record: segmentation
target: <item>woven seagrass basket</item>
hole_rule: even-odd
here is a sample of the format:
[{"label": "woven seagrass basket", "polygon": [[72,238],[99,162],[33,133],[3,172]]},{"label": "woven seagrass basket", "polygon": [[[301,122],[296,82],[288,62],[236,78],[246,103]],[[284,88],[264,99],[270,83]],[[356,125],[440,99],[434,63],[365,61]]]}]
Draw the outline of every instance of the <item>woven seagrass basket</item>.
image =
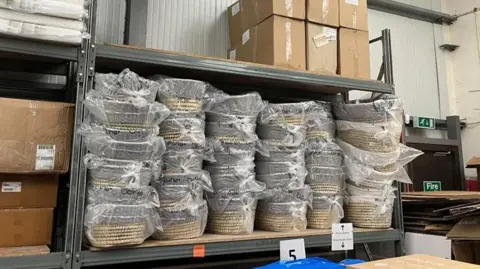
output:
[{"label": "woven seagrass basket", "polygon": [[219,141],[227,143],[253,143],[258,140],[256,133],[256,124],[247,124],[239,122],[237,123],[211,122],[207,122],[205,132],[207,137],[212,138]]},{"label": "woven seagrass basket", "polygon": [[216,98],[214,96],[209,109],[210,113],[209,117],[213,117],[208,121],[224,121],[219,119],[214,116],[216,115],[232,115],[246,117],[252,117],[255,122],[257,114],[265,107],[260,95],[260,94],[253,92],[248,94],[238,95],[222,95]]},{"label": "woven seagrass basket", "polygon": [[162,169],[164,173],[178,173],[197,172],[201,172],[203,165],[204,154],[203,150],[189,149],[176,149],[170,150],[170,149],[162,156],[163,160],[163,165]]},{"label": "woven seagrass basket", "polygon": [[87,148],[91,153],[111,159],[126,160],[135,160],[142,161],[155,160],[161,158],[166,148],[163,138],[156,136],[152,137],[147,141],[143,142],[133,141],[125,142],[127,141],[119,141],[111,139],[108,135],[103,135],[101,136],[87,136],[85,139],[85,143]]},{"label": "woven seagrass basket", "polygon": [[269,125],[259,124],[257,128],[257,133],[259,138],[273,145],[276,145],[288,147],[299,147],[305,141],[307,128],[302,125]]},{"label": "woven seagrass basket", "polygon": [[343,152],[336,144],[328,143],[323,147],[319,149],[310,149],[306,151],[305,157],[306,165],[309,166],[336,167],[341,167],[344,163],[344,156]]},{"label": "woven seagrass basket", "polygon": [[160,128],[159,135],[163,137],[167,141],[171,141],[183,143],[188,143],[201,145],[205,144],[205,124],[204,120],[196,118],[170,118],[160,123]]},{"label": "woven seagrass basket", "polygon": [[267,201],[260,201],[257,210],[257,215],[255,221],[255,226],[261,230],[277,232],[297,232],[306,230],[307,224],[306,214],[307,212],[307,204],[303,202],[276,203]]},{"label": "woven seagrass basket", "polygon": [[343,192],[345,185],[345,181],[347,177],[346,171],[344,167],[307,167],[308,174],[307,174],[305,182],[307,184],[311,187],[314,192],[318,192],[328,194],[337,194]]},{"label": "woven seagrass basket", "polygon": [[340,222],[344,215],[343,212],[343,196],[323,196],[323,194],[315,194],[314,192],[314,196],[312,204],[312,208],[309,208],[307,212],[308,227],[314,229],[331,229],[332,224]]},{"label": "woven seagrass basket", "polygon": [[382,229],[391,228],[393,208],[381,214],[379,212],[379,207],[377,204],[364,202],[365,203],[350,203],[344,206],[345,214],[345,221],[353,223],[353,226],[363,228]]}]

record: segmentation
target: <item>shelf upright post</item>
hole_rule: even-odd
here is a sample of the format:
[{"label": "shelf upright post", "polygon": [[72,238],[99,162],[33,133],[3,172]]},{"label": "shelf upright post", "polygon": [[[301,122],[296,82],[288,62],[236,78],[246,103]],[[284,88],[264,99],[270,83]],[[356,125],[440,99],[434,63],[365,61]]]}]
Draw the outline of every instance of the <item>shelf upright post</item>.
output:
[{"label": "shelf upright post", "polygon": [[[86,168],[83,161],[83,157],[86,153],[86,149],[82,138],[76,131],[75,136],[78,137],[76,147],[77,158],[75,164],[77,168],[76,171],[76,185],[75,191],[76,193],[74,202],[75,206],[74,214],[75,218],[75,222],[73,226],[71,250],[72,256],[69,269],[73,268],[76,269],[81,269],[81,256],[83,233],[83,224],[86,193]],[[91,1],[89,8],[89,18],[87,27],[92,38],[86,40],[85,47],[84,71],[83,73],[84,85],[81,96],[78,92],[77,95],[77,117],[76,126],[80,125],[86,117],[87,113],[82,102],[85,100],[85,94],[92,89],[93,85],[95,58],[95,32],[96,10],[96,1]]]}]

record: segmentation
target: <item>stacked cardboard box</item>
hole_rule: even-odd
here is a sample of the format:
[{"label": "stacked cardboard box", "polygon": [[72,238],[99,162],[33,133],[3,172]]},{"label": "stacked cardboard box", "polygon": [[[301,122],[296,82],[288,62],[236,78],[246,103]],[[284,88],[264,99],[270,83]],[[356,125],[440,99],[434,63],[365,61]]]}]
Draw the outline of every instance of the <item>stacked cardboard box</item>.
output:
[{"label": "stacked cardboard box", "polygon": [[74,106],[69,104],[14,99],[0,98],[0,125],[4,127],[0,133],[0,182],[1,186],[0,195],[0,247],[12,247],[42,245],[50,244],[53,224],[53,211],[56,206],[59,175],[68,171],[70,159],[71,139],[73,130]]},{"label": "stacked cardboard box", "polygon": [[229,58],[237,60],[309,71],[324,74],[339,74],[346,77],[370,79],[369,45],[367,13],[367,0],[242,0],[229,7],[228,11],[230,35],[230,45]]}]

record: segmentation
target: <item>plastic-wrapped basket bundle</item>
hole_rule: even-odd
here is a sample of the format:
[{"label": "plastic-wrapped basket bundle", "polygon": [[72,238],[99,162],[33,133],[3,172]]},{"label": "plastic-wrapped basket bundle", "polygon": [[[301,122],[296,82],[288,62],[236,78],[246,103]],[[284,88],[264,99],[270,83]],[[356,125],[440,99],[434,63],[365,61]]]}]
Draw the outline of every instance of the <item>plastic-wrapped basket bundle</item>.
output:
[{"label": "plastic-wrapped basket bundle", "polygon": [[393,205],[396,197],[394,193],[395,189],[392,187],[387,187],[381,190],[373,189],[361,189],[351,185],[347,185],[347,196],[345,200],[344,213],[346,222],[351,222],[353,226],[362,228],[385,229],[391,227],[393,209]]},{"label": "plastic-wrapped basket bundle", "polygon": [[148,186],[153,178],[157,178],[161,172],[161,161],[147,161],[125,160],[119,160],[103,158],[92,154],[88,154],[84,156],[84,161],[87,168],[87,177],[89,184],[98,186],[121,187],[141,187]]},{"label": "plastic-wrapped basket bundle", "polygon": [[308,148],[305,153],[305,161],[307,166],[313,166],[334,167],[340,167],[344,165],[344,154],[342,150],[338,145],[333,142],[327,142],[320,147]]},{"label": "plastic-wrapped basket bundle", "polygon": [[347,178],[347,172],[345,167],[331,167],[311,166],[307,166],[308,173],[306,177],[305,183],[309,185],[313,191],[328,194],[333,194],[342,193],[344,190],[345,182]]},{"label": "plastic-wrapped basket bundle", "polygon": [[338,137],[342,140],[360,149],[371,152],[381,152],[386,153],[395,151],[400,142],[400,138],[403,125],[403,103],[400,98],[390,95],[381,95],[379,99],[374,100],[370,99],[349,101],[345,103],[338,103],[334,104],[333,109],[336,119]]},{"label": "plastic-wrapped basket bundle", "polygon": [[143,142],[151,140],[151,138],[157,136],[159,131],[159,126],[145,127],[139,127],[131,126],[133,127],[123,126],[111,126],[100,123],[99,122],[91,121],[90,122],[86,121],[80,126],[79,131],[83,136],[91,136],[106,135],[112,139],[117,141],[132,142]]},{"label": "plastic-wrapped basket bundle", "polygon": [[100,187],[88,186],[88,197],[84,220],[85,232],[85,236],[93,247],[105,248],[140,244],[157,230],[161,230],[161,223],[157,211],[159,204],[158,196],[152,187],[134,188]]},{"label": "plastic-wrapped basket bundle", "polygon": [[205,156],[204,150],[198,149],[181,149],[169,148],[163,156],[163,167],[162,169],[164,173],[173,174],[181,173],[200,172],[202,171],[203,163]]},{"label": "plastic-wrapped basket bundle", "polygon": [[252,116],[255,120],[259,112],[264,109],[266,105],[264,101],[263,102],[259,93],[255,92],[239,95],[229,95],[216,89],[214,92],[207,92],[206,97],[207,97],[205,102],[208,119],[208,121],[215,122],[221,122],[234,116],[238,119],[244,119]]},{"label": "plastic-wrapped basket bundle", "polygon": [[173,142],[173,144],[183,145],[184,148],[205,148],[205,140],[206,142],[205,133],[205,123],[203,119],[195,118],[185,118],[171,117],[163,121],[160,125],[160,130],[159,135],[163,137],[168,143]]},{"label": "plastic-wrapped basket bundle", "polygon": [[207,226],[207,231],[217,234],[237,235],[246,234],[251,234],[254,228],[255,214],[257,203],[257,199],[254,194],[247,192],[243,193],[234,191],[229,191],[227,192],[218,192],[210,194],[207,194],[207,199],[209,208],[209,212]]},{"label": "plastic-wrapped basket bundle", "polygon": [[343,196],[339,195],[328,196],[322,193],[318,193],[314,192],[312,206],[307,213],[308,227],[315,229],[331,229],[332,224],[339,223],[344,216],[343,205]]},{"label": "plastic-wrapped basket bundle", "polygon": [[163,104],[167,105],[170,110],[176,112],[201,112],[203,104],[202,100],[206,90],[207,86],[206,82],[186,79],[165,78],[162,76],[156,75],[151,77],[151,79],[160,83],[160,87],[158,93],[158,98]]},{"label": "plastic-wrapped basket bundle", "polygon": [[307,109],[306,116],[307,122],[306,120],[307,129],[306,133],[307,145],[308,148],[312,147],[315,148],[321,147],[324,143],[328,143],[334,139],[335,135],[336,128],[332,113],[332,108],[330,103],[321,101],[316,101]]}]

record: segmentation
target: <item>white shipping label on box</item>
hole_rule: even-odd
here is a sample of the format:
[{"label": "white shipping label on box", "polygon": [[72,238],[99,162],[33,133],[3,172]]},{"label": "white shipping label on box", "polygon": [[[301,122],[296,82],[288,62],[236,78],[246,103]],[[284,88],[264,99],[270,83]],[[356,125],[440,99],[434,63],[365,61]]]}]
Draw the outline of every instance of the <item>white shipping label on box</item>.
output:
[{"label": "white shipping label on box", "polygon": [[21,192],[22,188],[22,183],[20,182],[3,182],[2,185],[2,192]]},{"label": "white shipping label on box", "polygon": [[352,223],[340,223],[338,224],[332,224],[332,246],[331,251],[353,250],[354,248],[353,227]]},{"label": "white shipping label on box", "polygon": [[247,31],[245,31],[242,35],[242,45],[244,45],[250,38],[250,33],[248,29]]},{"label": "white shipping label on box", "polygon": [[345,0],[346,3],[358,6],[358,0]]},{"label": "white shipping label on box", "polygon": [[37,145],[36,158],[35,170],[52,170],[54,169],[55,157],[55,145]]},{"label": "white shipping label on box", "polygon": [[297,239],[280,241],[280,260],[292,260],[305,259],[306,255],[304,239],[303,238],[301,239]]},{"label": "white shipping label on box", "polygon": [[231,50],[229,54],[229,59],[234,60],[236,59],[236,50],[234,49],[235,50]]},{"label": "white shipping label on box", "polygon": [[233,7],[232,5],[231,14],[232,12],[232,16],[234,16],[240,12],[240,2],[237,2]]}]

